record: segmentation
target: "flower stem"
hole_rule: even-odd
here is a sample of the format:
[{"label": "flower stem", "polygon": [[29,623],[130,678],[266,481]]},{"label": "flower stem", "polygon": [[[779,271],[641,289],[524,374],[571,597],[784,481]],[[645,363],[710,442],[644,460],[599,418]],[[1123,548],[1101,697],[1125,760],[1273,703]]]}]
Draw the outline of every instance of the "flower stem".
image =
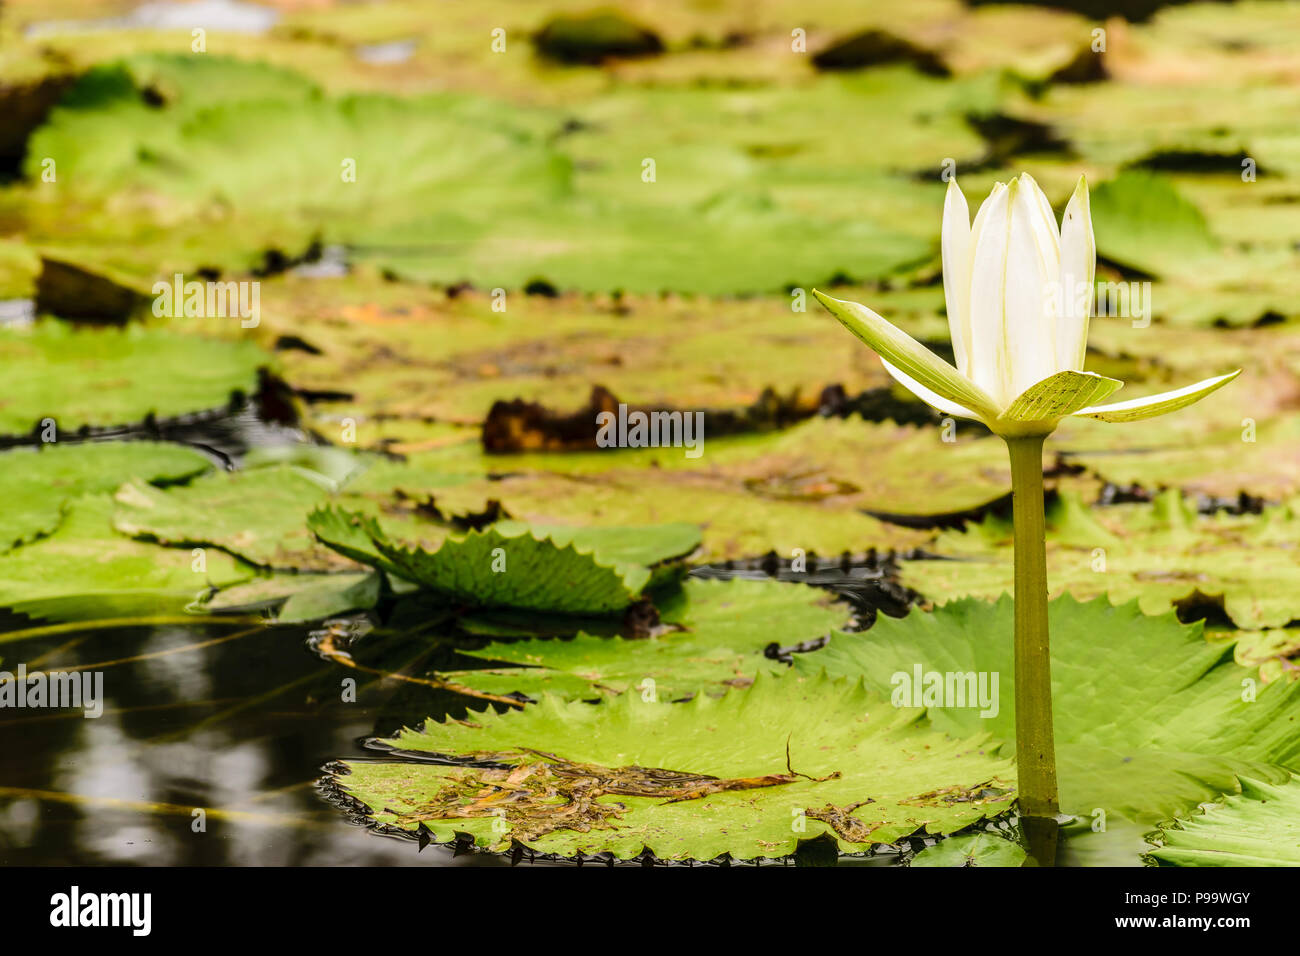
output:
[{"label": "flower stem", "polygon": [[[1054,838],[1058,801],[1053,729],[1048,618],[1044,498],[1041,456],[1045,435],[1007,438],[1012,476],[1014,533],[1014,664],[1016,751],[1018,770],[1018,794],[1021,816],[1041,821],[1034,831],[1050,830]],[[1052,853],[1042,846],[1037,854],[1031,845],[1031,853],[1041,865],[1051,865]]]}]

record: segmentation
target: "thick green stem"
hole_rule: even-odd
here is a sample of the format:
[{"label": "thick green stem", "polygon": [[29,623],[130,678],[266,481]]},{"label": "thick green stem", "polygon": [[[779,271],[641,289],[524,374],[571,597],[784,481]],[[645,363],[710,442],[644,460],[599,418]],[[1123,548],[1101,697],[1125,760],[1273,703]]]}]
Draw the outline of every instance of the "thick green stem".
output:
[{"label": "thick green stem", "polygon": [[[1053,727],[1048,623],[1044,501],[1041,456],[1045,436],[1008,437],[1013,491],[1015,597],[1014,614],[1014,663],[1016,750],[1019,804],[1022,816],[1043,819],[1054,818],[1058,812],[1058,802]],[[1050,865],[1052,861],[1040,859],[1041,864]]]}]

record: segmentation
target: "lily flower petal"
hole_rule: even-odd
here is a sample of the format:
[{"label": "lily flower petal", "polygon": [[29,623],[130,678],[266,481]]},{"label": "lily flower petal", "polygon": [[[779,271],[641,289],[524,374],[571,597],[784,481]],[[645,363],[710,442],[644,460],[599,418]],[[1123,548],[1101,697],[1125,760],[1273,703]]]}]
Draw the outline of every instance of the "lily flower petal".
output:
[{"label": "lily flower petal", "polygon": [[1050,227],[1043,220],[1038,188],[1032,179],[1022,175],[1009,184],[1010,222],[1007,237],[1006,265],[1003,280],[1002,353],[1006,356],[1005,380],[1008,391],[1003,395],[1007,404],[1023,392],[1059,370],[1056,361],[1056,322],[1052,306],[1057,285],[1059,254],[1053,223]]},{"label": "lily flower petal", "polygon": [[1060,232],[1050,202],[1035,180],[1027,173],[1021,173],[1018,178],[1021,188],[1027,192],[1036,215],[1031,216],[1030,221],[1044,258],[1045,267],[1054,272],[1060,257]]},{"label": "lily flower petal", "polygon": [[1001,415],[998,421],[1023,423],[1038,422],[1055,422],[1065,416],[1077,413],[1092,402],[1104,399],[1123,385],[1122,381],[1089,372],[1067,370],[1055,373],[1036,383],[1019,395]]},{"label": "lily flower petal", "polygon": [[971,333],[970,352],[970,378],[1004,406],[1013,396],[1010,387],[1010,366],[1005,354],[1004,319],[1004,292],[1006,284],[1008,233],[1011,217],[1009,188],[999,182],[981,206],[972,229],[969,308]]},{"label": "lily flower petal", "polygon": [[971,337],[969,307],[970,269],[969,255],[972,232],[967,202],[954,177],[949,183],[944,205],[941,241],[943,278],[947,316],[957,369],[970,378],[970,349]]},{"label": "lily flower petal", "polygon": [[946,399],[919,383],[886,360],[882,358],[882,363],[888,373],[905,388],[918,398],[940,411],[946,414],[978,420],[980,416],[961,405]]},{"label": "lily flower petal", "polygon": [[935,393],[939,397],[971,411],[982,420],[995,420],[1001,409],[987,392],[933,352],[871,310],[857,303],[832,298],[815,289],[812,294],[851,332],[911,379]]},{"label": "lily flower petal", "polygon": [[1131,422],[1159,416],[1189,406],[1236,378],[1241,373],[1239,368],[1230,373],[1205,380],[1179,389],[1121,402],[1105,405],[1086,407],[1074,413],[1078,416],[1094,418],[1109,422]]},{"label": "lily flower petal", "polygon": [[1085,358],[1089,319],[1093,305],[1096,250],[1090,212],[1088,188],[1085,177],[1081,177],[1064,213],[1061,230],[1060,286],[1056,344],[1058,367],[1066,369],[1082,369]]}]

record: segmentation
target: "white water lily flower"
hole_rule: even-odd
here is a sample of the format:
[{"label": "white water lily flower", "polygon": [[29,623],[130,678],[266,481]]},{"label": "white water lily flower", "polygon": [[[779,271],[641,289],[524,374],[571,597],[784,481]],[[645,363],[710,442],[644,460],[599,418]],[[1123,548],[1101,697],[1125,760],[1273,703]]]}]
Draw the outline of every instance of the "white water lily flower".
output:
[{"label": "white water lily flower", "polygon": [[1082,370],[1094,289],[1095,249],[1086,182],[1082,176],[1068,204],[1059,231],[1047,197],[1027,173],[1005,185],[997,183],[971,224],[966,200],[954,179],[949,183],[942,226],[942,262],[945,297],[956,368],[868,308],[813,291],[819,300],[854,334],[878,353],[888,373],[915,395],[943,413],[978,419],[1003,437],[1049,434],[1063,416],[1079,415],[1118,423],[1159,416],[1194,403],[1239,375],[1239,370],[1175,390],[1123,402],[1097,405],[1122,385],[1121,381]]}]

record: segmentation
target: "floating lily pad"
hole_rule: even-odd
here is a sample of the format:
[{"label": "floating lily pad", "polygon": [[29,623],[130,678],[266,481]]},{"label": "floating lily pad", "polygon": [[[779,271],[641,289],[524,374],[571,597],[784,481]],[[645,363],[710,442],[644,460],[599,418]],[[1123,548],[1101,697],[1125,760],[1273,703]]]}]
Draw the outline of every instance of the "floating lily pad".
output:
[{"label": "floating lily pad", "polygon": [[[247,272],[268,248],[299,256],[314,240],[351,245],[357,257],[410,278],[520,288],[538,274],[568,288],[654,292],[667,288],[712,293],[777,291],[787,284],[810,284],[844,271],[890,276],[932,257],[932,242],[896,225],[905,215],[866,215],[828,201],[820,222],[806,215],[807,191],[816,188],[829,201],[834,179],[861,188],[861,169],[849,178],[842,149],[820,152],[841,157],[836,176],[809,176],[802,164],[759,163],[738,141],[752,137],[754,109],[816,129],[797,90],[754,91],[738,107],[725,92],[693,89],[609,96],[581,114],[575,136],[555,137],[570,115],[535,104],[528,110],[458,92],[404,99],[372,94],[333,98],[289,73],[211,55],[141,56],[94,68],[82,77],[29,143],[29,176],[39,178],[39,157],[54,157],[64,171],[57,194],[35,192],[22,209],[33,239],[68,256],[93,256],[139,274],[193,272],[204,265]],[[951,110],[941,125],[927,114],[951,95],[937,81],[916,96],[909,71],[890,76],[888,101],[870,84],[842,84],[834,102],[868,105],[896,120],[907,106],[909,138],[963,144],[975,138]],[[677,132],[649,154],[642,133],[659,112],[674,118]],[[877,169],[885,198],[939,192]],[[243,144],[240,163],[222,161],[235,138]],[[69,207],[79,210],[75,240],[66,233]],[[212,89],[236,89],[230,100],[213,102]],[[646,179],[646,158],[659,165]]]},{"label": "floating lily pad", "polygon": [[592,479],[544,473],[513,474],[498,481],[461,485],[444,493],[461,510],[473,510],[490,497],[499,500],[515,518],[544,523],[589,523],[599,526],[631,525],[671,518],[688,521],[703,528],[703,549],[696,559],[709,561],[756,556],[771,550],[788,557],[797,549],[824,555],[879,549],[920,547],[929,535],[887,523],[853,508],[836,508],[826,501],[786,500],[743,493],[732,483],[720,484],[707,476],[649,468],[624,472],[612,470]]},{"label": "floating lily pad", "polygon": [[[1291,505],[1268,508],[1260,515],[1200,514],[1173,489],[1160,495],[1153,503],[1087,509],[1075,494],[1065,493],[1048,509],[1048,581],[1051,595],[1068,592],[1081,599],[1104,594],[1119,602],[1136,598],[1144,612],[1156,614],[1174,607],[1188,614],[1219,608],[1242,628],[1282,627],[1300,616],[1300,606],[1293,597],[1300,575],[1300,561],[1293,544],[1300,531],[1300,521]],[[1009,518],[992,514],[963,531],[944,532],[935,541],[931,550],[952,560],[908,560],[903,566],[902,581],[935,600],[966,594],[991,599],[1013,590],[1012,530]]]},{"label": "floating lily pad", "polygon": [[[1082,603],[1066,596],[1049,604],[1052,656],[1053,705],[1061,806],[1064,812],[1089,817],[1097,810],[1149,825],[1185,812],[1199,802],[1236,789],[1241,775],[1280,783],[1289,777],[1282,767],[1300,766],[1300,684],[1253,687],[1248,673],[1233,661],[1231,646],[1207,644],[1200,625],[1182,625],[1171,615],[1145,617],[1133,603],[1116,607],[1101,599]],[[985,733],[1014,746],[1013,603],[1008,597],[995,603],[966,599],[947,604],[932,613],[915,610],[902,620],[880,617],[868,632],[835,635],[826,650],[796,658],[796,671],[864,679],[868,687],[887,695],[905,686],[897,674],[998,675],[997,711],[940,699],[926,710],[936,729],[960,736]]]},{"label": "floating lily pad", "polygon": [[6,503],[0,517],[0,553],[49,533],[57,528],[70,501],[87,493],[111,491],[131,477],[150,483],[181,482],[207,471],[212,465],[205,456],[185,446],[151,442],[99,442],[79,444],[55,443],[28,448],[19,448],[0,454],[0,499]]},{"label": "floating lily pad", "polygon": [[213,545],[263,567],[320,570],[355,567],[336,552],[319,544],[307,528],[306,515],[315,503],[323,502],[333,490],[332,482],[317,473],[290,465],[279,465],[233,473],[218,473],[175,488],[158,489],[132,481],[116,492],[115,527],[122,533],[175,545]]},{"label": "floating lily pad", "polygon": [[1156,275],[1196,268],[1196,260],[1214,257],[1217,247],[1204,215],[1196,206],[1179,194],[1173,183],[1158,174],[1129,170],[1113,180],[1099,184],[1091,191],[1090,204],[1099,255],[1119,264]]},{"label": "floating lily pad", "polygon": [[604,614],[622,610],[656,579],[652,567],[689,555],[699,544],[699,530],[691,525],[671,524],[656,526],[593,529],[530,525],[515,521],[498,523],[483,530],[447,538],[432,550],[392,540],[378,522],[356,514],[322,511],[312,515],[311,528],[320,539],[355,560],[361,560],[450,599],[475,607],[516,608],[567,614]]},{"label": "floating lily pad", "polygon": [[591,698],[633,691],[670,701],[701,691],[720,693],[728,687],[748,687],[757,674],[783,672],[787,666],[762,652],[771,643],[786,647],[825,636],[833,627],[844,627],[851,613],[845,605],[834,603],[826,593],[803,585],[747,580],[720,581],[688,578],[680,596],[661,602],[660,617],[671,626],[662,633],[646,638],[601,637],[581,632],[571,640],[557,639],[495,642],[482,649],[464,653],[496,663],[485,669],[457,671],[441,675],[454,683],[501,695],[519,692],[535,698],[546,692],[567,697]]},{"label": "floating lily pad", "polygon": [[1245,778],[1241,780],[1241,793],[1229,795],[1185,819],[1162,826],[1155,841],[1157,848],[1148,854],[1161,865],[1206,867],[1211,866],[1300,866],[1300,780],[1294,777],[1283,783],[1271,783]]},{"label": "floating lily pad", "polygon": [[986,832],[951,836],[919,852],[912,860],[911,867],[1019,867],[1026,860],[1026,852],[1019,844],[1004,836]]},{"label": "floating lily pad", "polygon": [[752,688],[717,698],[702,694],[685,704],[651,703],[632,693],[596,705],[547,697],[523,713],[473,713],[467,721],[427,722],[422,730],[406,730],[385,744],[410,754],[490,761],[496,770],[428,763],[347,761],[333,782],[368,810],[374,822],[413,833],[423,826],[440,842],[466,832],[479,847],[506,850],[513,840],[541,852],[569,857],[604,852],[626,860],[646,850],[668,860],[790,856],[801,841],[828,832],[847,853],[917,833],[946,833],[1009,808],[1012,766],[986,747],[982,737],[955,741],[927,728],[914,711],[898,711],[852,682],[761,675]]},{"label": "floating lily pad", "polygon": [[66,517],[52,534],[0,556],[0,605],[32,616],[64,620],[176,612],[206,596],[210,588],[227,586],[252,577],[252,568],[218,550],[209,548],[200,558],[189,549],[168,548],[132,539],[113,530],[113,501],[108,495],[87,495],[69,502]]},{"label": "floating lily pad", "polygon": [[7,370],[6,399],[0,409],[0,434],[27,434],[44,419],[55,419],[60,430],[141,422],[149,413],[161,418],[226,407],[234,390],[250,393],[256,388],[258,368],[270,360],[251,340],[227,341],[162,329],[133,326],[123,329],[76,329],[55,321],[43,321],[28,329],[0,328],[0,361]]}]

